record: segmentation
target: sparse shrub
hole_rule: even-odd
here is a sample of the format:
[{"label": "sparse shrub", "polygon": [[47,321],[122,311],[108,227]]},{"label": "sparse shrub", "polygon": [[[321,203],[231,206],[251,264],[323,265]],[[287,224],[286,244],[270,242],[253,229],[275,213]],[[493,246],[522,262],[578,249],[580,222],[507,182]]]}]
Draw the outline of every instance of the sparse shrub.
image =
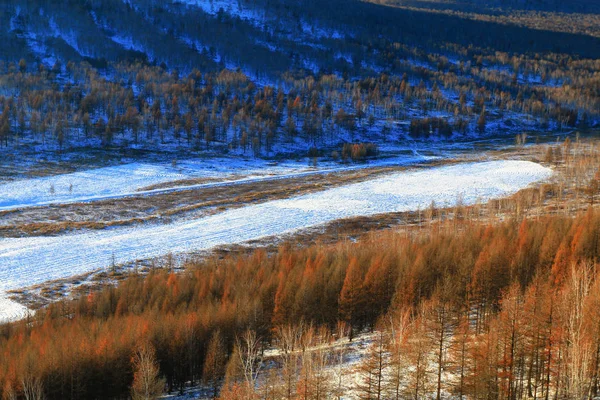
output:
[{"label": "sparse shrub", "polygon": [[345,143],[342,150],[342,159],[346,162],[349,158],[353,161],[364,161],[366,158],[376,156],[378,153],[378,149],[376,144],[370,143],[365,144],[363,143]]},{"label": "sparse shrub", "polygon": [[544,162],[549,163],[554,163],[554,153],[553,148],[551,145],[547,150],[544,157]]}]

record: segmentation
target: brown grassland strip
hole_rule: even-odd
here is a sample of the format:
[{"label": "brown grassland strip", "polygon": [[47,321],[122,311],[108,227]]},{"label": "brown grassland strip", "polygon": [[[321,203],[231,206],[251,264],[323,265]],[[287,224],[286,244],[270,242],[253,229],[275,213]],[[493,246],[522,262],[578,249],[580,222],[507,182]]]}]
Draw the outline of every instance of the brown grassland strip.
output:
[{"label": "brown grassland strip", "polygon": [[173,181],[160,183],[143,187],[137,190],[137,192],[149,191],[153,190],[162,189],[169,189],[176,188],[184,186],[193,185],[197,185],[211,183],[222,181],[228,178],[236,178],[238,177],[225,176],[220,178],[212,177],[194,178],[184,179]]}]

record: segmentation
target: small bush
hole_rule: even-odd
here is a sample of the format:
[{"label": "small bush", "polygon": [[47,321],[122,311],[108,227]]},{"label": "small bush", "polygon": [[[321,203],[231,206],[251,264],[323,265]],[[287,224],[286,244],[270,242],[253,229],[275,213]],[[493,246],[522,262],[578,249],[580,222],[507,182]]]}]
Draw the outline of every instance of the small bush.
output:
[{"label": "small bush", "polygon": [[378,153],[378,149],[376,144],[370,143],[345,143],[342,150],[342,159],[345,161],[349,159],[356,161],[364,161],[366,158],[376,156]]}]

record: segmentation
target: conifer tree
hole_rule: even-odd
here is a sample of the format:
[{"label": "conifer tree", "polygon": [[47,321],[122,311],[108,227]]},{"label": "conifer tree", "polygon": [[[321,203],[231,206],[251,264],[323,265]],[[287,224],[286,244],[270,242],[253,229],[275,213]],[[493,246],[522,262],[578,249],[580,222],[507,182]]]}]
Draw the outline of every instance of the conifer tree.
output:
[{"label": "conifer tree", "polygon": [[354,336],[356,330],[361,328],[364,299],[363,296],[363,279],[361,269],[357,259],[354,256],[350,261],[347,268],[343,286],[340,295],[340,313],[344,319],[349,325],[349,337],[351,341]]},{"label": "conifer tree", "polygon": [[357,388],[360,400],[379,400],[388,398],[387,391],[387,378],[389,366],[389,360],[386,348],[387,339],[387,335],[384,330],[380,330],[375,333],[373,341],[369,347],[367,353],[363,358],[357,369],[360,381]]},{"label": "conifer tree", "polygon": [[226,359],[226,351],[222,336],[219,330],[216,330],[211,336],[204,361],[203,376],[203,380],[212,390],[212,396],[214,400],[218,397],[220,385],[225,373]]}]

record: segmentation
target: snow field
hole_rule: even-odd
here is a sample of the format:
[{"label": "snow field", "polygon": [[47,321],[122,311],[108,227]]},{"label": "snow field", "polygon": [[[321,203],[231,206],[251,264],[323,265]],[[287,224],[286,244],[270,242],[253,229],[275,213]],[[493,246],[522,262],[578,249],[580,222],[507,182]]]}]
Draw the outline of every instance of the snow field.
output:
[{"label": "snow field", "polygon": [[[276,165],[270,165],[262,160],[221,159],[207,160],[192,160],[179,162],[176,166],[156,164],[133,163],[41,178],[17,180],[0,185],[0,210],[7,210],[19,208],[100,200],[134,195],[155,194],[168,191],[217,186],[223,184],[257,181],[268,179],[296,177],[303,175],[364,168],[376,165],[402,165],[426,160],[429,158],[418,156],[381,160],[373,164],[341,165],[334,163],[325,163],[317,168],[309,167],[307,163],[287,162]],[[153,185],[194,178],[206,178],[217,179],[212,183],[199,184],[170,188],[139,191]]]},{"label": "snow field", "polygon": [[[118,264],[167,254],[209,249],[217,246],[243,242],[275,235],[285,234],[344,218],[423,209],[434,201],[438,207],[455,205],[458,199],[465,205],[512,194],[533,183],[549,178],[553,171],[535,163],[524,161],[491,161],[471,163],[394,173],[378,178],[296,197],[252,205],[193,220],[179,221],[171,224],[128,227],[68,234],[52,237],[6,238],[0,240],[0,295],[5,291],[84,273],[111,265],[113,257]],[[0,320],[10,317],[11,309],[4,309],[0,300]]]},{"label": "snow field", "polygon": [[79,201],[124,193],[133,192],[137,188],[153,184],[186,178],[186,175],[169,170],[164,167],[147,164],[130,164],[122,166],[111,167],[41,178],[15,181],[0,185],[0,209],[7,209],[31,206],[36,206],[73,201]]}]

